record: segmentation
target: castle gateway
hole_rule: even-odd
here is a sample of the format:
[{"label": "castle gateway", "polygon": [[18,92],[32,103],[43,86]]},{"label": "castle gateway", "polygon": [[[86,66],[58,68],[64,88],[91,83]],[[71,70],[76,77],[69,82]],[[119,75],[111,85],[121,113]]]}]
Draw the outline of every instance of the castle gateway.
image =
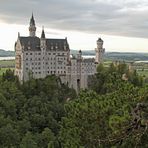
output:
[{"label": "castle gateway", "polygon": [[97,64],[102,62],[103,61],[103,57],[105,50],[103,47],[103,41],[100,37],[97,41],[97,48],[95,49],[96,55],[95,59],[93,58],[88,58],[86,59],[82,57],[82,50],[78,51],[78,52],[77,56],[70,56],[70,50],[67,38],[63,39],[49,39],[45,37],[45,33],[43,28],[42,31],[41,36],[40,38],[36,36],[36,28],[35,21],[33,15],[32,16],[30,20],[29,32],[29,36],[27,37],[20,36],[20,34],[18,34],[18,38],[15,44],[15,75],[17,75],[20,81],[25,81],[29,80],[30,74],[34,79],[40,78],[44,78],[49,75],[55,75],[59,77],[63,83],[67,83],[69,87],[73,88],[77,91],[79,91],[79,89],[83,89],[87,88],[88,76],[93,75],[96,73],[96,68]]}]

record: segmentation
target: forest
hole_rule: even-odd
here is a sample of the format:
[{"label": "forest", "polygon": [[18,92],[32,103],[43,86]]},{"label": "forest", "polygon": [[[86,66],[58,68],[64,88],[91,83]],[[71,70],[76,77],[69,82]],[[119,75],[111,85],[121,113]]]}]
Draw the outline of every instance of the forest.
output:
[{"label": "forest", "polygon": [[144,82],[142,77],[138,75],[135,70],[130,70],[126,64],[122,63],[115,65],[111,63],[109,67],[104,67],[103,63],[98,66],[96,75],[89,77],[88,89],[82,90],[77,94],[74,89],[70,89],[66,84],[62,84],[59,78],[54,75],[48,76],[43,79],[34,79],[31,77],[27,82],[20,83],[12,70],[7,70],[0,78],[0,148],[120,148],[148,148],[148,85]]}]

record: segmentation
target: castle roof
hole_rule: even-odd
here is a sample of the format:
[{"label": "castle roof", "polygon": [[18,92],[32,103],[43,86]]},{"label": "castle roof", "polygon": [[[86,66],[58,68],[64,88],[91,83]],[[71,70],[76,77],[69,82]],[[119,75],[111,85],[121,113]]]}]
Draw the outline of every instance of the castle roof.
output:
[{"label": "castle roof", "polygon": [[27,37],[22,37],[18,38],[20,39],[20,42],[23,48],[23,50],[30,50],[35,51],[36,50],[40,50],[40,38],[36,37],[32,37],[31,36]]},{"label": "castle roof", "polygon": [[[42,50],[40,48],[40,38],[38,37],[20,37],[22,36],[19,37],[21,45],[23,46],[23,50],[38,51]],[[69,46],[67,42],[67,39],[46,39],[46,43],[47,51],[50,50],[56,50],[63,51],[67,51],[69,50]]]}]

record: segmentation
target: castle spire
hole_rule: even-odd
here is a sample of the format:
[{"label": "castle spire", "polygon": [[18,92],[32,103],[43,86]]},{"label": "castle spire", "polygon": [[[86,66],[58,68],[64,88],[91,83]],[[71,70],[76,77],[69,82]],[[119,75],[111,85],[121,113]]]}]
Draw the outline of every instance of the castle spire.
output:
[{"label": "castle spire", "polygon": [[30,20],[29,33],[29,34],[31,37],[35,37],[36,31],[35,20],[34,19],[33,12]]},{"label": "castle spire", "polygon": [[42,28],[41,38],[44,39],[42,38],[46,39],[45,38],[44,26]]},{"label": "castle spire", "polygon": [[34,25],[35,27],[35,19],[34,21],[33,11],[32,14],[30,21],[30,25]]}]

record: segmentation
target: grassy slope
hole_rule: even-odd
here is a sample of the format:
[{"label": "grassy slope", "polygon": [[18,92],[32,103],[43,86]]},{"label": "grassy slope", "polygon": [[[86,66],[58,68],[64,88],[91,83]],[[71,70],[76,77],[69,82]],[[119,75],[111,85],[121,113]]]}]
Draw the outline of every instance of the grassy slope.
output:
[{"label": "grassy slope", "polygon": [[0,60],[0,75],[2,75],[7,69],[11,69],[14,70],[15,62],[15,60]]},{"label": "grassy slope", "polygon": [[0,67],[4,67],[9,68],[10,67],[14,67],[15,63],[15,60],[0,60]]}]

